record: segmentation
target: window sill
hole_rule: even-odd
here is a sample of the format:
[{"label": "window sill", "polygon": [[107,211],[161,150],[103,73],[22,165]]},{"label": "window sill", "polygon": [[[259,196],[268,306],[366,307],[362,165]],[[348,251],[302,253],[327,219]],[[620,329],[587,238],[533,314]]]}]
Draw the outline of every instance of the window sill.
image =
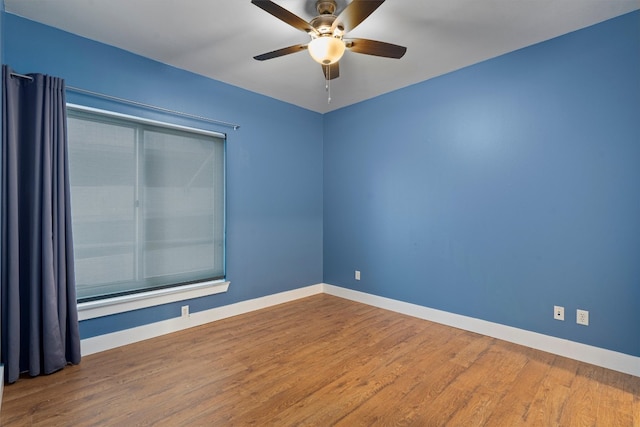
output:
[{"label": "window sill", "polygon": [[78,319],[81,321],[109,315],[121,313],[154,306],[227,292],[230,282],[221,280],[197,283],[173,288],[163,289],[94,301],[86,302],[78,304]]}]

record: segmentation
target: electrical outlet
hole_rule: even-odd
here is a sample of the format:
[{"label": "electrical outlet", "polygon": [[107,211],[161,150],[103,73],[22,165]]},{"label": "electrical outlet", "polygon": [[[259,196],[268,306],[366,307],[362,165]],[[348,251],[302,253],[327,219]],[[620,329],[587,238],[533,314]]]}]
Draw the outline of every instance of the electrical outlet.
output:
[{"label": "electrical outlet", "polygon": [[359,281],[361,277],[361,272],[359,270],[355,270],[355,280],[358,280]]},{"label": "electrical outlet", "polygon": [[588,326],[589,324],[589,312],[586,310],[577,309],[576,321],[577,323],[583,325]]},{"label": "electrical outlet", "polygon": [[181,316],[184,317],[189,317],[189,306],[187,305],[185,305],[181,307]]},{"label": "electrical outlet", "polygon": [[564,307],[560,306],[554,306],[554,319],[563,321],[565,320],[564,313]]}]

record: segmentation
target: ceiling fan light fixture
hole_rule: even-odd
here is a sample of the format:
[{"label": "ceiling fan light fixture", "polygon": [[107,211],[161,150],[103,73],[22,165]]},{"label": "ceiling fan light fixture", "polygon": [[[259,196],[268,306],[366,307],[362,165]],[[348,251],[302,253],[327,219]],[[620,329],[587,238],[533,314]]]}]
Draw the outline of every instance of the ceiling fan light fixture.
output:
[{"label": "ceiling fan light fixture", "polygon": [[321,36],[313,39],[308,45],[308,50],[311,56],[314,60],[322,65],[328,65],[333,64],[339,61],[345,52],[345,44],[342,39],[330,36]]}]

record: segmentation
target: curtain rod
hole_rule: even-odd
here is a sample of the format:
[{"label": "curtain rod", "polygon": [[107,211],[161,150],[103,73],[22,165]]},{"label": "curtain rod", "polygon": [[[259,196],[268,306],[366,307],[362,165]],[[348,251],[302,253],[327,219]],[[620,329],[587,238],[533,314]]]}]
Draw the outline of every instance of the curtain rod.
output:
[{"label": "curtain rod", "polygon": [[[171,114],[194,119],[233,128],[235,130],[239,129],[241,125],[213,119],[206,117],[169,109],[148,104],[117,97],[70,86],[66,86],[66,90],[89,95],[122,103]],[[27,79],[32,81],[33,77],[26,75],[11,72],[10,77],[17,77]]]},{"label": "curtain rod", "polygon": [[15,77],[27,79],[31,81],[33,80],[33,77],[26,75],[15,73],[16,72],[11,72],[10,75],[11,77]]},{"label": "curtain rod", "polygon": [[233,128],[235,130],[239,129],[240,125],[228,122],[217,120],[202,116],[169,109],[131,100],[126,99],[92,91],[71,86],[66,86],[66,90],[93,96],[122,103],[145,108],[157,111],[194,119]]}]

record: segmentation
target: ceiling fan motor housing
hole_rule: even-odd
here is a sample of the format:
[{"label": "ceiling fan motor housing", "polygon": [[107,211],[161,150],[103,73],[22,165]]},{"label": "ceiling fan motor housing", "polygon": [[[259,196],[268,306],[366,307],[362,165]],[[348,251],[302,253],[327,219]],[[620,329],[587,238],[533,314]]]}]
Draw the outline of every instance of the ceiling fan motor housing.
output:
[{"label": "ceiling fan motor housing", "polygon": [[326,15],[320,15],[314,18],[310,22],[311,26],[313,26],[318,32],[320,36],[324,36],[331,35],[331,29],[332,25],[336,18],[337,17],[333,15],[329,15],[325,14]]}]

